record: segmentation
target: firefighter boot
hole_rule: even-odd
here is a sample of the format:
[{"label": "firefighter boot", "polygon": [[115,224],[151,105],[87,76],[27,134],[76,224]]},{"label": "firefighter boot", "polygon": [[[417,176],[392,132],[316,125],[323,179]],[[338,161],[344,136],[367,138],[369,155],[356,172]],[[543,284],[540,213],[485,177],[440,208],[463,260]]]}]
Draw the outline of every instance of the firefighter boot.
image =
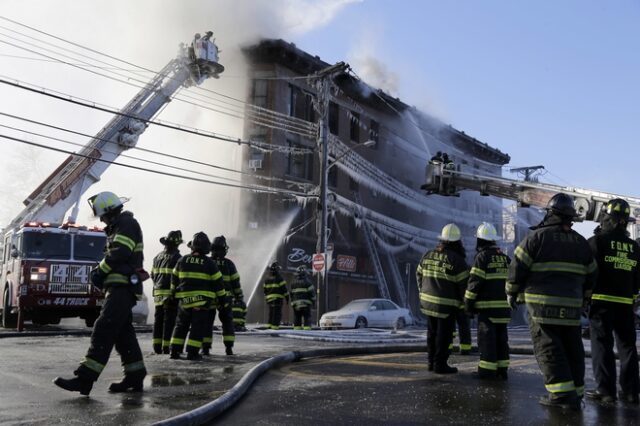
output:
[{"label": "firefighter boot", "polygon": [[436,365],[433,371],[437,374],[453,374],[458,372],[458,368],[450,366],[446,364],[442,365]]},{"label": "firefighter boot", "polygon": [[170,353],[170,359],[181,359],[180,354],[181,353],[177,350],[172,349]]},{"label": "firefighter boot", "polygon": [[121,382],[116,382],[112,383],[109,387],[109,392],[116,393],[126,392],[130,390],[134,392],[141,392],[143,389],[143,380],[146,375],[146,371],[141,371],[143,372],[126,374]]},{"label": "firefighter boot", "polygon": [[153,350],[155,354],[162,354],[162,348],[161,344],[154,344],[153,346]]},{"label": "firefighter boot", "polygon": [[210,348],[203,348],[202,351],[202,355],[205,356],[210,356]]},{"label": "firefighter boot", "polygon": [[230,356],[233,355],[234,355],[232,346],[226,346],[225,351],[226,355]]},{"label": "firefighter boot", "polygon": [[88,396],[91,390],[94,382],[88,379],[79,377],[75,377],[72,379],[65,379],[61,377],[58,377],[52,382],[57,386],[68,391],[73,392],[81,392],[79,393],[85,396]]},{"label": "firefighter boot", "polygon": [[497,371],[497,375],[498,379],[503,380],[508,380],[508,368],[504,367],[498,367]]},{"label": "firefighter boot", "polygon": [[187,360],[195,361],[199,361],[202,360],[202,355],[201,355],[196,351],[188,351],[187,354]]}]

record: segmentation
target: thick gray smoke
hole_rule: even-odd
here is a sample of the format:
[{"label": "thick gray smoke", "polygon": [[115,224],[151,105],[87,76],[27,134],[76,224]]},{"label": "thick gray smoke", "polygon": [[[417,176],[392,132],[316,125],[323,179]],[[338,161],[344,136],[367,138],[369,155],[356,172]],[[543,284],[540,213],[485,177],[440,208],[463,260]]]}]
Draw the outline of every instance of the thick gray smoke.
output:
[{"label": "thick gray smoke", "polygon": [[[327,24],[352,0],[255,0],[250,2],[194,0],[180,1],[136,0],[118,0],[79,2],[70,0],[21,2],[16,0],[3,2],[3,15],[41,30],[157,71],[176,55],[179,42],[189,42],[195,33],[212,30],[221,50],[220,61],[227,69],[220,79],[205,82],[202,87],[236,99],[247,99],[247,69],[240,48],[263,38],[289,38]],[[181,229],[186,243],[195,232],[204,231],[211,237],[222,234],[230,238],[243,238],[236,233],[242,226],[242,212],[239,204],[240,190],[162,176],[111,166],[98,182],[83,197],[78,223],[94,222],[83,199],[99,191],[108,190],[132,199],[126,207],[134,212],[142,225],[145,235],[145,266],[150,270],[152,257],[162,248],[158,240],[170,230]],[[120,108],[136,93],[137,89],[59,64],[48,62],[26,62],[16,58],[2,57],[0,66],[4,75]],[[10,205],[2,212],[2,223],[8,223],[23,207],[15,202],[24,199],[67,155],[59,154],[30,155],[30,149],[4,141],[0,147],[0,166],[3,191],[15,196],[5,200]],[[0,87],[0,95],[7,112],[41,120],[93,135],[110,119],[109,115],[48,100],[38,95],[28,95],[16,89]],[[140,138],[138,146],[236,169],[242,168],[240,147],[236,145],[150,126]],[[213,112],[174,100],[166,106],[159,118],[240,138],[243,134],[244,120]],[[235,259],[241,275],[249,262],[257,262],[263,267],[263,259]],[[284,236],[285,228],[280,235],[264,235],[265,241],[276,241]],[[198,168],[200,172],[222,174],[209,168]],[[14,56],[38,56],[15,50]],[[148,156],[132,150],[127,154]],[[164,157],[153,160],[173,163]],[[225,175],[239,180],[238,173]],[[77,142],[86,143],[82,138],[74,138]],[[153,75],[142,73],[145,80]],[[252,241],[258,247],[262,241]]]}]

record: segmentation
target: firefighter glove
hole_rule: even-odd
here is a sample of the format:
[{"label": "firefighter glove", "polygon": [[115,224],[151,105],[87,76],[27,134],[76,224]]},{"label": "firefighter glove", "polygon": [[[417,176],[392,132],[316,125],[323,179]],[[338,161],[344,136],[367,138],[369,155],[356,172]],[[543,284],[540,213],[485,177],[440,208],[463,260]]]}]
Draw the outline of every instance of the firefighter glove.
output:
[{"label": "firefighter glove", "polygon": [[104,288],[103,287],[104,280],[106,276],[99,268],[100,267],[94,267],[90,272],[90,279],[92,284],[96,287],[100,289]]},{"label": "firefighter glove", "polygon": [[507,295],[507,301],[512,310],[516,310],[517,308],[517,296],[513,295]]}]

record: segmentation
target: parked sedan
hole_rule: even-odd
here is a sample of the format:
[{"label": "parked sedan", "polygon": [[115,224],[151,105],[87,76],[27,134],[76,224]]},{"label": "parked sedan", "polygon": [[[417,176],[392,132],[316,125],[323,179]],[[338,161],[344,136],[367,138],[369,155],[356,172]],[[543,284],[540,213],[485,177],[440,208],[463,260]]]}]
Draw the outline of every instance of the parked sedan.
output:
[{"label": "parked sedan", "polygon": [[320,320],[320,329],[345,328],[386,327],[402,328],[413,323],[413,319],[408,309],[401,308],[391,301],[387,299],[359,299],[350,302],[342,308],[338,310],[325,313]]}]

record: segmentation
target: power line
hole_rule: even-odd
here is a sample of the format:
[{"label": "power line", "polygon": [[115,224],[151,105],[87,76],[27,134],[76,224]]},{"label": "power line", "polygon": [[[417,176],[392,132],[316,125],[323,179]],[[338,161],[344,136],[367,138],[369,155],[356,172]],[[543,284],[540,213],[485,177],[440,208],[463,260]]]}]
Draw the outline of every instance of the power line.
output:
[{"label": "power line", "polygon": [[[293,121],[306,126],[311,125],[312,123],[274,111],[270,110],[250,104],[245,101],[207,89],[197,86],[198,90],[214,94],[234,101],[256,110],[260,113],[270,114],[275,116],[279,116],[286,120]],[[93,52],[138,68],[146,72],[157,74],[157,72],[131,63],[78,44],[44,32],[0,16],[0,18],[16,24],[47,35],[48,36]],[[109,63],[69,49],[50,43],[46,41],[3,26],[0,26],[2,28],[25,37],[74,54],[106,65],[114,65]],[[49,49],[44,48],[14,37],[3,34],[7,37],[21,42],[56,54],[61,54],[58,52],[54,52]],[[200,96],[233,106],[233,105],[213,98],[204,94],[196,93]],[[137,73],[136,71],[123,69],[125,68],[117,67],[116,68],[126,72]],[[297,77],[300,79],[308,79],[308,77]],[[143,84],[147,83],[143,81],[135,80]],[[118,74],[116,74],[126,78],[130,78],[129,77]],[[41,53],[30,51],[36,54]],[[67,63],[72,66],[75,64]],[[15,47],[21,48],[21,47],[13,45]],[[67,55],[62,56],[69,57]]]},{"label": "power line", "polygon": [[[259,179],[288,184],[300,185],[301,183],[280,178],[264,176],[216,165],[179,156],[136,146],[131,149],[133,149],[173,159],[226,171],[240,174],[250,176],[255,179]],[[34,120],[6,113],[0,112],[0,116],[3,116],[60,131],[97,140],[112,144],[118,144],[111,140],[65,128]],[[28,132],[24,130],[18,130],[21,131]]]},{"label": "power line", "polygon": [[8,77],[0,75],[0,83],[43,95],[77,105],[133,119],[182,132],[241,145],[246,145],[263,150],[270,151],[275,151],[294,154],[306,154],[313,153],[311,149],[297,148],[292,148],[260,142],[245,141],[227,136],[222,136],[213,132],[169,122],[158,120],[145,119],[129,114],[121,112],[113,108],[100,105],[100,104],[60,92],[55,91],[42,88],[36,89],[37,86],[17,80],[11,81],[4,79]]},{"label": "power line", "polygon": [[171,173],[113,161],[106,160],[86,155],[81,154],[71,151],[49,146],[26,140],[9,136],[0,133],[0,138],[2,138],[29,145],[74,156],[86,158],[93,161],[97,161],[141,171],[187,180],[217,185],[268,193],[287,195],[297,197],[307,197],[305,193],[283,189],[267,187],[259,185],[240,185],[214,181]]},{"label": "power line", "polygon": [[[85,68],[81,65],[89,66],[93,65],[82,61],[82,65],[71,63],[49,55],[19,46],[13,43],[1,39],[0,42],[44,57],[75,68],[118,82],[140,89],[144,87],[148,82],[112,71],[110,72],[116,75],[128,79],[124,80],[110,76],[91,69]],[[260,125],[285,131],[299,134],[305,137],[311,138],[315,137],[315,132],[313,127],[299,127],[297,123],[293,123],[292,120],[287,120],[293,124],[285,123],[277,124],[272,118],[255,117],[249,119]],[[180,95],[175,94],[173,98],[185,103],[239,119],[245,119],[243,111],[231,110],[226,106],[221,108],[227,108],[230,112],[220,110],[182,99],[184,97],[200,102],[204,100],[186,94]],[[1,35],[37,48],[75,60],[77,59],[33,44],[2,33]],[[142,86],[131,82],[126,80],[132,80],[141,84]],[[207,101],[204,101],[210,104],[220,108],[219,106]],[[252,114],[260,114],[260,111],[250,113]],[[175,79],[167,74],[166,78]],[[220,101],[213,99],[214,101],[224,103],[224,101]]]}]

